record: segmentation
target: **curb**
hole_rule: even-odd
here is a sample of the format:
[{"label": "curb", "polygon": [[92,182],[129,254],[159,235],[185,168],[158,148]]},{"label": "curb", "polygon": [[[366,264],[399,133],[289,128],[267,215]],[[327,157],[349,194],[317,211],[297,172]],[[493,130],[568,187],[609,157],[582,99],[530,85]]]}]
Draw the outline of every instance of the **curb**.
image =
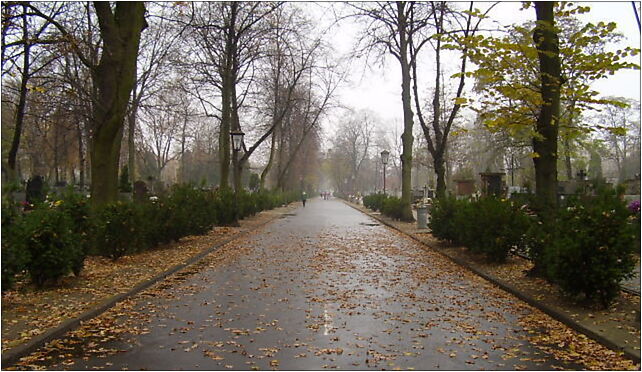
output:
[{"label": "curb", "polygon": [[424,242],[412,234],[406,232],[372,214],[365,212],[350,204],[344,201],[344,203],[356,210],[409,237],[427,248],[429,248],[447,258],[453,262],[469,270],[507,292],[517,297],[532,306],[542,311],[556,320],[562,323],[596,341],[610,349],[617,352],[622,352],[624,356],[636,363],[640,363],[641,359],[639,353],[635,353],[632,347],[619,345],[596,332],[576,322],[570,317],[562,313],[556,309],[543,303],[538,301],[532,297],[527,295],[510,285],[502,282],[471,266],[465,261],[450,256],[438,249],[431,248]]},{"label": "curb", "polygon": [[133,296],[173,274],[200,261],[206,256],[215,251],[219,248],[256,230],[279,218],[280,214],[249,230],[243,231],[236,234],[191,257],[185,262],[174,266],[137,285],[128,291],[111,297],[106,300],[96,307],[88,310],[75,318],[69,319],[65,321],[53,329],[35,337],[23,344],[7,351],[3,352],[1,359],[2,370],[18,362],[21,358],[30,354],[50,341],[54,339],[59,338],[71,330],[75,329],[83,322],[96,317],[100,315],[117,304]]}]

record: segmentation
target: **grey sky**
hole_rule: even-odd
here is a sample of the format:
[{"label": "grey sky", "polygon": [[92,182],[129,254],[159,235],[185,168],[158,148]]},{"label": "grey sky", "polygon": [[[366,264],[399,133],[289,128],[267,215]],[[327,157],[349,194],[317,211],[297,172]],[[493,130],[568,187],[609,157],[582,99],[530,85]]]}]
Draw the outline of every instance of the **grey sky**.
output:
[{"label": "grey sky", "polygon": [[[401,82],[398,62],[390,56],[383,67],[371,65],[367,69],[361,60],[354,62],[350,82],[340,89],[339,100],[342,104],[359,109],[370,109],[379,115],[387,128],[392,129],[392,126],[401,125],[402,112],[400,95],[401,89]],[[640,47],[640,34],[631,2],[584,2],[591,7],[591,12],[579,16],[595,23],[600,21],[617,23],[617,31],[623,34],[626,38],[625,46]],[[622,71],[606,79],[594,83],[593,87],[605,96],[612,95],[640,100],[640,70]],[[521,2],[503,2],[495,7],[490,14],[491,18],[502,24],[520,23],[535,18],[534,8],[520,11]],[[358,31],[357,27],[349,21],[345,21],[329,30],[328,35],[339,54],[347,54],[352,50]],[[330,3],[316,4],[307,3],[307,7],[323,25],[327,25],[335,19],[329,10]],[[424,82],[419,84],[426,88],[432,85],[432,79],[428,70]],[[483,9],[491,3],[477,3],[476,5]],[[430,69],[430,63],[426,62],[425,68]],[[639,55],[636,63],[640,64]]]}]

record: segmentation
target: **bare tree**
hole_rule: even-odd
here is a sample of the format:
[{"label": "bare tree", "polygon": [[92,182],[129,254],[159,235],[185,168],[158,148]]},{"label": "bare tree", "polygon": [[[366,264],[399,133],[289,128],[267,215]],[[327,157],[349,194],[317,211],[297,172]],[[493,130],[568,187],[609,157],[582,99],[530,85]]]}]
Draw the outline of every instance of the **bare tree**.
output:
[{"label": "bare tree", "polygon": [[420,34],[427,31],[429,23],[430,9],[421,3],[399,1],[394,3],[390,2],[382,2],[371,5],[367,5],[359,3],[352,5],[356,11],[354,15],[366,21],[364,33],[359,41],[360,47],[358,52],[368,54],[372,51],[376,51],[380,54],[389,53],[395,57],[399,63],[401,69],[402,83],[402,98],[404,126],[402,137],[403,150],[401,155],[402,171],[402,201],[404,205],[403,219],[409,221],[414,219],[410,210],[411,194],[411,183],[413,138],[413,115],[411,97],[411,68],[415,58],[410,51],[415,39],[423,39],[421,43],[415,44],[415,48],[420,49],[422,43],[427,42],[427,38],[421,38]]},{"label": "bare tree", "polygon": [[[436,194],[438,198],[443,198],[446,194],[446,156],[450,131],[461,107],[466,101],[463,95],[468,58],[467,54],[469,41],[476,33],[482,20],[495,4],[491,5],[483,15],[478,10],[474,10],[472,1],[467,12],[458,12],[450,8],[446,2],[431,2],[434,36],[422,41],[411,40],[410,47],[412,58],[411,66],[413,78],[413,89],[417,114],[426,142],[428,150],[432,156],[434,169],[437,177]],[[424,41],[429,41],[434,50],[436,74],[432,100],[432,120],[428,124],[422,109],[418,88],[419,83],[417,71],[418,59]],[[456,93],[450,104],[450,109],[446,110],[444,105],[445,91],[441,57],[444,45],[442,45],[448,40],[458,43],[461,51],[461,62],[458,74]],[[475,23],[474,17],[479,17]]]},{"label": "bare tree", "polygon": [[130,177],[135,180],[137,175],[135,164],[135,145],[134,141],[138,108],[148,99],[153,96],[166,85],[173,83],[166,81],[173,76],[172,67],[174,61],[182,56],[179,52],[179,42],[188,26],[189,22],[181,22],[170,17],[176,12],[180,12],[185,5],[177,4],[153,3],[149,5],[148,28],[141,38],[140,52],[137,65],[137,77],[133,88],[127,116],[128,129],[127,133],[128,165]]},{"label": "bare tree", "polygon": [[120,151],[124,122],[130,95],[135,81],[140,36],[146,25],[145,16],[145,5],[141,2],[118,2],[113,6],[107,2],[95,2],[93,6],[98,21],[102,48],[98,63],[94,63],[80,45],[79,41],[67,27],[50,15],[46,14],[32,3],[27,3],[33,14],[51,23],[69,41],[69,45],[83,63],[91,72],[93,91],[93,103],[90,154],[91,158],[91,186],[92,204],[99,205],[116,200],[118,195],[118,176]]},{"label": "bare tree", "polygon": [[[230,130],[240,129],[239,118],[239,111],[243,104],[243,97],[247,91],[237,94],[238,86],[245,80],[251,78],[253,64],[260,56],[259,49],[266,25],[265,18],[280,7],[282,3],[253,3],[225,2],[223,3],[205,3],[192,7],[194,21],[191,28],[194,32],[195,38],[194,49],[196,60],[194,67],[202,81],[217,88],[220,94],[220,107],[210,103],[210,108],[220,112],[219,149],[221,187],[227,187],[230,161]],[[205,108],[204,100],[200,100]]]},{"label": "bare tree", "polygon": [[635,171],[630,166],[631,160],[636,158],[639,165],[640,143],[640,107],[639,102],[621,97],[607,97],[608,100],[618,101],[627,103],[628,107],[612,105],[606,105],[601,113],[594,118],[598,123],[598,127],[603,129],[602,136],[609,145],[610,149],[608,156],[614,161],[617,171],[618,181],[621,182],[634,175]]},{"label": "bare tree", "polygon": [[[29,13],[29,7],[26,3],[20,4],[2,2],[3,25],[2,30],[2,70],[3,82],[5,75],[19,75],[19,83],[14,121],[14,129],[7,162],[9,179],[13,181],[17,181],[16,161],[24,125],[28,93],[30,89],[30,80],[55,60],[57,56],[50,53],[43,46],[60,42],[60,38],[55,38],[50,35],[51,22],[39,18],[31,17]],[[54,4],[47,11],[48,17],[54,17],[62,11],[62,5]]]}]

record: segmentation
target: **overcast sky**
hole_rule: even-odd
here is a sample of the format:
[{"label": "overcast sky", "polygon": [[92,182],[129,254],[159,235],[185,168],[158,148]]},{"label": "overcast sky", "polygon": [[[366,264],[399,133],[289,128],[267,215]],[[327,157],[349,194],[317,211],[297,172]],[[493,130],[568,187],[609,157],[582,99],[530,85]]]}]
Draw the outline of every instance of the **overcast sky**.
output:
[{"label": "overcast sky", "polygon": [[[361,61],[354,62],[350,82],[340,90],[339,101],[343,104],[359,109],[369,109],[377,113],[390,130],[395,126],[401,126],[402,119],[400,66],[391,56],[382,67],[370,65],[368,69]],[[631,2],[584,2],[578,4],[589,5],[591,9],[590,13],[579,16],[595,23],[600,21],[617,23],[617,31],[625,36],[624,46],[640,47],[640,34]],[[606,79],[594,83],[593,87],[604,95],[614,95],[640,100],[640,70],[620,72]],[[535,12],[533,8],[521,11],[521,2],[504,2],[497,5],[489,14],[492,19],[506,25],[535,19]],[[348,20],[328,30],[328,35],[339,54],[348,54],[354,46],[358,28]],[[334,19],[332,12],[328,11],[331,3],[317,4],[308,3],[306,7],[322,25],[331,24]],[[432,84],[433,76],[424,76],[425,82],[421,84],[422,77],[420,75],[420,85],[428,86]],[[482,9],[487,8],[490,3],[479,3],[475,5]],[[426,68],[430,69],[432,61],[426,61]],[[330,134],[333,129],[326,127],[326,133]],[[640,64],[639,55],[636,62]],[[332,126],[332,119],[328,124]]]}]

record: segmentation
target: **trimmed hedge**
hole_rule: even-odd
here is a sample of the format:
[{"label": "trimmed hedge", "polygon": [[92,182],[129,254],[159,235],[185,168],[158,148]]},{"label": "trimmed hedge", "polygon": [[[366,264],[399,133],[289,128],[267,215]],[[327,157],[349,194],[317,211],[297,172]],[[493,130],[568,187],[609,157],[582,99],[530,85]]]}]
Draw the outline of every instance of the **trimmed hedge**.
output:
[{"label": "trimmed hedge", "polygon": [[138,208],[132,203],[117,202],[107,204],[98,209],[93,217],[93,229],[92,233],[93,243],[93,254],[101,255],[115,260],[125,255],[135,253],[138,249],[141,242],[140,240],[143,235],[143,226]]},{"label": "trimmed hedge", "polygon": [[403,217],[404,204],[400,198],[392,197],[387,197],[383,202],[383,207],[381,211],[385,215],[393,219],[397,220],[401,220]]},{"label": "trimmed hedge", "polygon": [[429,225],[432,230],[434,236],[458,244],[465,245],[473,252],[483,254],[490,262],[504,262],[510,250],[522,244],[523,235],[529,224],[528,217],[524,211],[509,201],[490,197],[472,200],[457,200],[451,197],[436,202],[431,211],[431,220]]},{"label": "trimmed hedge", "polygon": [[376,193],[363,197],[363,205],[368,208],[374,211],[378,211],[387,216],[393,219],[397,220],[401,220],[403,216],[404,205],[400,198],[393,197],[382,193]]},{"label": "trimmed hedge", "polygon": [[455,219],[455,213],[463,207],[467,201],[461,200],[457,200],[455,197],[449,196],[444,198],[435,200],[437,201],[433,203],[430,213],[430,220],[428,224],[433,235],[439,239],[451,242],[456,244],[460,242],[459,238],[461,233]]},{"label": "trimmed hedge", "polygon": [[4,291],[12,288],[15,282],[16,275],[26,270],[30,257],[22,239],[22,224],[19,223],[21,216],[18,210],[18,205],[9,198],[3,198],[2,203],[2,215],[1,222],[2,234],[1,253],[2,257],[1,270],[1,289]]},{"label": "trimmed hedge", "polygon": [[595,196],[580,196],[568,199],[566,207],[558,209],[553,216],[543,219],[529,214],[526,208],[501,199],[487,198],[476,200],[459,200],[447,198],[436,201],[431,212],[430,228],[435,237],[465,246],[472,252],[484,254],[489,261],[504,262],[511,251],[516,248],[527,252],[534,261],[540,274],[544,274],[549,281],[556,283],[567,293],[574,296],[581,295],[590,302],[596,302],[607,307],[619,293],[621,281],[633,275],[639,230],[638,212],[628,209],[616,190],[603,189]]},{"label": "trimmed hedge", "polygon": [[363,197],[363,205],[368,208],[374,211],[382,211],[383,209],[384,203],[388,196],[382,193],[374,193],[376,194],[371,194]]},{"label": "trimmed hedge", "polygon": [[615,190],[601,190],[596,197],[574,198],[568,201],[567,207],[559,210],[555,223],[549,227],[553,233],[553,237],[544,252],[544,257],[548,276],[565,291],[572,295],[584,295],[588,301],[599,303],[606,308],[619,293],[621,280],[632,277],[636,261],[634,255],[636,251],[636,232],[640,226],[632,224],[629,220],[634,218]]},{"label": "trimmed hedge", "polygon": [[86,198],[69,190],[59,196],[55,202],[36,205],[33,211],[21,213],[15,203],[2,200],[2,290],[10,289],[19,272],[27,270],[33,282],[39,286],[54,282],[71,272],[79,274],[87,254],[102,255],[115,260],[122,256],[154,248],[161,244],[179,240],[181,237],[206,233],[215,225],[227,225],[235,220],[237,202],[239,219],[298,200],[299,192],[269,192],[264,190],[254,193],[240,192],[237,201],[233,191],[228,189],[214,192],[196,189],[190,185],[176,185],[166,194],[151,200],[139,202],[121,202],[111,203],[90,211]]},{"label": "trimmed hedge", "polygon": [[85,257],[80,242],[74,231],[72,219],[62,210],[55,207],[50,208],[44,207],[37,208],[27,214],[21,222],[21,227],[17,237],[22,240],[25,248],[29,255],[29,259],[26,266],[32,280],[39,288],[49,283],[53,284],[74,269],[74,265]]}]

